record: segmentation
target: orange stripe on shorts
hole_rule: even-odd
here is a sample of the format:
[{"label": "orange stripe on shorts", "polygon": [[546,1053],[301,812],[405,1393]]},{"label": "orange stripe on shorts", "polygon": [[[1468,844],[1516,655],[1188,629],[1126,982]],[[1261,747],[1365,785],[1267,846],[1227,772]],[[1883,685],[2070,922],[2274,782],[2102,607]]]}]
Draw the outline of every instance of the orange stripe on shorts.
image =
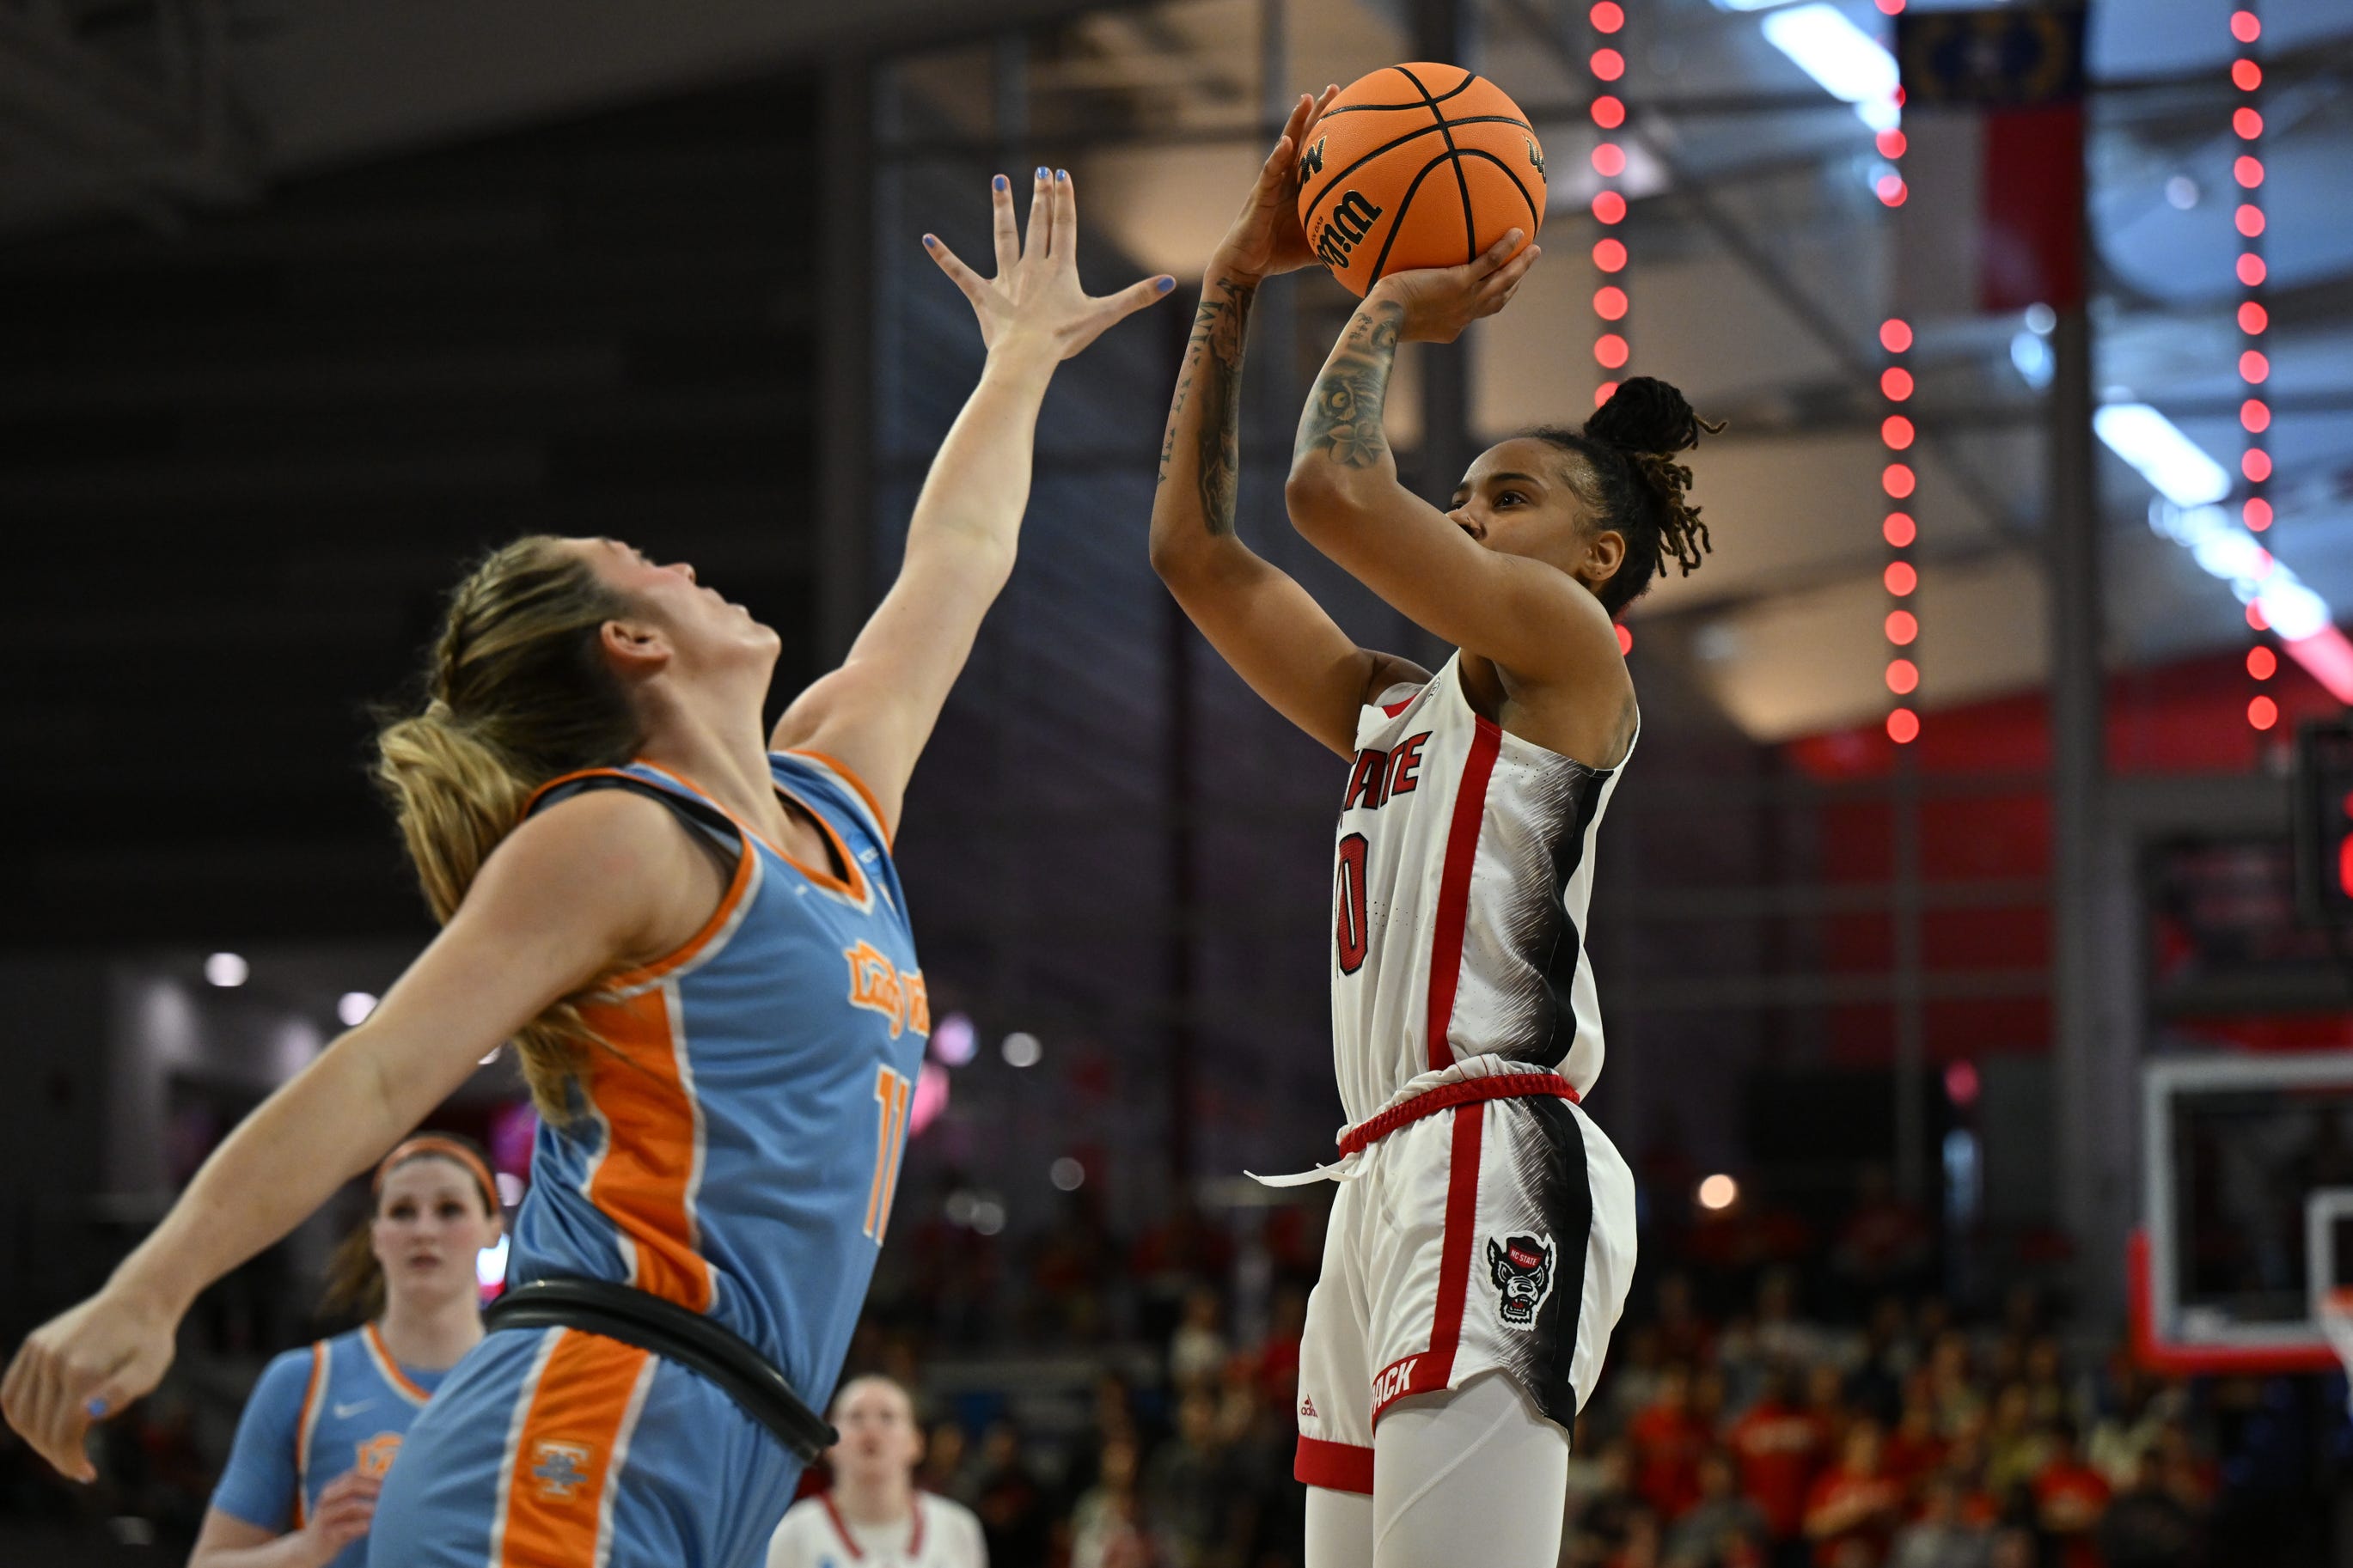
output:
[{"label": "orange stripe on shorts", "polygon": [[624,1456],[651,1353],[591,1334],[560,1329],[519,1436],[505,1507],[497,1568],[585,1568],[602,1561],[600,1533],[611,1526],[607,1489],[617,1481],[616,1464]]}]

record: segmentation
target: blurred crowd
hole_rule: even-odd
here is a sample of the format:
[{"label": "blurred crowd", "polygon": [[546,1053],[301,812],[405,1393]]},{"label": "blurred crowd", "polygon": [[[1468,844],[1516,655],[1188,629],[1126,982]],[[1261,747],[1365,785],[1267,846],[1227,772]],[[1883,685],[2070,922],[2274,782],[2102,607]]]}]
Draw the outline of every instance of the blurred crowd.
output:
[{"label": "blurred crowd", "polygon": [[[2341,1377],[2160,1381],[2139,1371],[2120,1345],[2063,1338],[2052,1302],[2029,1283],[1954,1293],[1926,1225],[1869,1183],[1843,1222],[1811,1231],[1765,1213],[1646,1229],[1634,1297],[1576,1429],[1562,1568],[2306,1568],[2353,1534],[2353,1442]],[[1206,1215],[1187,1208],[1123,1236],[1081,1192],[1047,1230],[1021,1239],[955,1222],[953,1201],[918,1204],[936,1217],[893,1237],[846,1373],[886,1371],[920,1393],[929,1440],[918,1484],[970,1506],[982,1521],[995,1568],[1298,1568],[1305,1491],[1291,1479],[1300,1339],[1322,1247],[1314,1203]],[[192,1535],[253,1363],[206,1356],[192,1343],[165,1389],[104,1431],[106,1480],[98,1489],[68,1488],[0,1435],[0,1523],[77,1519],[156,1561]]]}]

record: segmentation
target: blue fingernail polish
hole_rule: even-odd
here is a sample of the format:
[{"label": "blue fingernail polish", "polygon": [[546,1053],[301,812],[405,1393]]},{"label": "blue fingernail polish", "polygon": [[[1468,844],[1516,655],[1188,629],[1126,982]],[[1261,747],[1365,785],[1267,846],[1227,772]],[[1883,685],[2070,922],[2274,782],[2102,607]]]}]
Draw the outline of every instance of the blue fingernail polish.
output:
[{"label": "blue fingernail polish", "polygon": [[1158,292],[1166,294],[1175,287],[1175,279],[1171,277],[1163,277],[1156,280],[1155,287]]},{"label": "blue fingernail polish", "polygon": [[107,1403],[103,1398],[94,1397],[86,1402],[86,1411],[93,1418],[104,1417],[108,1408]]},{"label": "blue fingernail polish", "polygon": [[1050,178],[1050,170],[1044,166],[1040,166],[1036,169],[1035,178],[1042,183]]},{"label": "blue fingernail polish", "polygon": [[939,243],[935,236],[927,234],[922,237],[922,243],[927,249],[936,247]]},{"label": "blue fingernail polish", "polygon": [[1009,182],[1006,176],[999,174],[993,178],[993,188],[999,192],[1007,191],[1009,187]]},{"label": "blue fingernail polish", "polygon": [[1056,174],[1057,182],[1061,183],[1067,183],[1070,177],[1067,170],[1058,170]]}]

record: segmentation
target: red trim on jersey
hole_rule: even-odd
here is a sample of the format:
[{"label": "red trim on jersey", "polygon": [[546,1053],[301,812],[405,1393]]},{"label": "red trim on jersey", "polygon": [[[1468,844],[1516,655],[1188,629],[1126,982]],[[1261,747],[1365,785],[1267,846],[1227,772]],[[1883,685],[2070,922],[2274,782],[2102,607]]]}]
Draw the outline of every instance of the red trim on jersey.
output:
[{"label": "red trim on jersey", "polygon": [[[862,1560],[864,1556],[862,1550],[849,1533],[829,1491],[819,1495],[819,1501],[842,1545],[853,1560]],[[924,1537],[924,1521],[920,1491],[911,1493],[910,1501],[913,1527],[905,1554],[910,1561],[920,1557]]]},{"label": "red trim on jersey", "polygon": [[1430,1070],[1440,1070],[1452,1064],[1448,1035],[1460,975],[1472,877],[1483,817],[1486,789],[1500,749],[1501,727],[1474,714],[1476,728],[1458,791],[1444,859],[1430,961],[1427,1043]]},{"label": "red trim on jersey", "polygon": [[1504,1074],[1441,1085],[1403,1101],[1344,1132],[1337,1146],[1343,1157],[1360,1152],[1403,1127],[1456,1106],[1504,1099],[1550,1096],[1582,1103],[1577,1089],[1561,1076],[1549,1072]]},{"label": "red trim on jersey", "polygon": [[1300,1436],[1297,1440],[1294,1462],[1294,1479],[1304,1484],[1339,1491],[1370,1495],[1374,1489],[1375,1449]]},{"label": "red trim on jersey", "polygon": [[1409,698],[1396,703],[1381,705],[1384,714],[1392,719],[1399,715],[1413,704],[1415,698]]}]

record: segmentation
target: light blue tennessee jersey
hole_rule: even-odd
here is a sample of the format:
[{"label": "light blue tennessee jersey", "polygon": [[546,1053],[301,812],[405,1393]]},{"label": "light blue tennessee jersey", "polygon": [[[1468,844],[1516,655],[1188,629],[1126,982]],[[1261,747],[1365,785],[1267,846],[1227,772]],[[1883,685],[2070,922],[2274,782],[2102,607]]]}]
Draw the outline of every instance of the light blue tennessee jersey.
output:
[{"label": "light blue tennessee jersey", "polygon": [[702,931],[668,957],[610,979],[580,1011],[605,1046],[584,1053],[569,1122],[543,1124],[534,1147],[532,1186],[517,1219],[511,1278],[518,1283],[556,1275],[624,1282],[712,1317],[763,1352],[812,1407],[828,1399],[885,1235],[930,1021],[927,996],[881,816],[865,786],[843,765],[811,752],[771,754],[774,786],[821,826],[830,851],[816,864],[801,864],[730,815],[693,783],[646,762],[558,779],[533,805],[550,811],[584,788],[630,788],[661,796],[731,867],[729,888]]},{"label": "light blue tennessee jersey", "polygon": [[[303,1528],[324,1488],[350,1469],[380,1479],[389,1468],[406,1434],[445,1373],[401,1366],[394,1360],[373,1323],[359,1330],[275,1357],[259,1379],[240,1419],[231,1455],[213,1496],[212,1506],[248,1523],[283,1534]],[[364,1539],[348,1545],[333,1561],[332,1568],[358,1568],[366,1561]]]}]

